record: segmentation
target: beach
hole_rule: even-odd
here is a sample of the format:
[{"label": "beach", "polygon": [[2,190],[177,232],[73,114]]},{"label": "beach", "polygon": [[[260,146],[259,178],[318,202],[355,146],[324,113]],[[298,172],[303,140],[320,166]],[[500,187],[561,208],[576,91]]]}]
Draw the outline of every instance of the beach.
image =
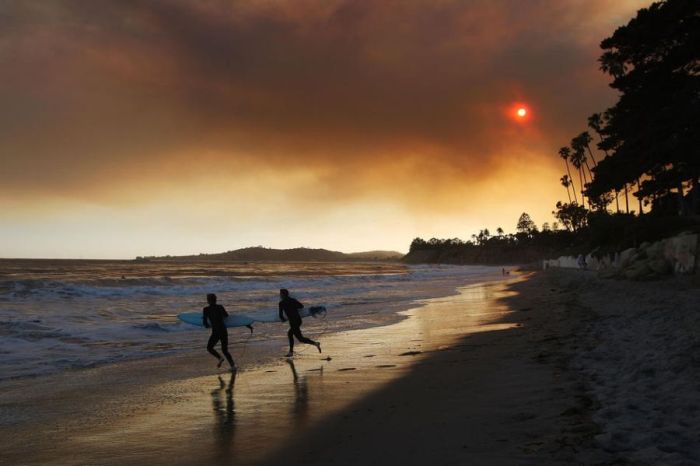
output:
[{"label": "beach", "polygon": [[[323,355],[310,346],[292,359],[283,359],[284,339],[257,345],[250,360],[240,345],[232,351],[242,367],[236,375],[216,370],[203,350],[2,382],[0,390],[1,425],[0,458],[4,464],[427,464],[697,464],[697,421],[692,417],[698,370],[694,353],[687,357],[682,370],[676,372],[671,387],[662,367],[638,368],[637,352],[626,352],[625,339],[616,340],[629,324],[610,325],[610,319],[625,319],[624,312],[644,312],[646,297],[660,292],[676,297],[671,322],[692,311],[698,289],[691,284],[634,284],[599,279],[589,272],[524,273],[461,286],[455,294],[422,300],[383,324],[322,333]],[[677,341],[682,346],[692,341],[675,338],[670,323],[656,349],[658,366],[667,364]],[[662,294],[654,306],[662,309],[667,303]],[[643,384],[626,376],[643,373]],[[630,290],[640,295],[630,300]],[[613,307],[617,317],[607,315]]]}]

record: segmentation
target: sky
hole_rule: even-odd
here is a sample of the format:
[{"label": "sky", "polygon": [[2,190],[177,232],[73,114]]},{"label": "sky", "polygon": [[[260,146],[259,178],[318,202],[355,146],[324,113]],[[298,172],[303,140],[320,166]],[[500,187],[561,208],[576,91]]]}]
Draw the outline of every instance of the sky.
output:
[{"label": "sky", "polygon": [[[651,2],[635,0],[197,0],[104,0],[99,2],[0,0],[0,257],[130,258],[134,256],[218,252],[249,246],[318,247],[349,252],[380,249],[406,251],[413,237],[469,238],[481,228],[513,230],[520,214],[527,211],[537,224],[551,221],[555,201],[567,199],[559,180],[566,169],[556,150],[585,128],[587,116],[610,106],[617,98],[597,64],[600,42]],[[527,108],[526,118],[515,118],[515,108]]]}]

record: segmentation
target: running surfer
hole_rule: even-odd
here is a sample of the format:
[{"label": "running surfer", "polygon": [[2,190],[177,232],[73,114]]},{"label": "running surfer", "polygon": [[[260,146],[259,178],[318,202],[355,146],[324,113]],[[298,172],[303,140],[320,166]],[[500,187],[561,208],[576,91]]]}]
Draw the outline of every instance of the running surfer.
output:
[{"label": "running surfer", "polygon": [[290,328],[288,332],[289,346],[289,352],[286,357],[292,357],[294,353],[293,351],[294,345],[294,336],[302,343],[314,345],[321,354],[321,347],[320,343],[312,340],[303,336],[301,332],[302,319],[299,312],[305,306],[297,300],[290,297],[288,289],[280,289],[279,317],[282,322],[289,321]]},{"label": "running surfer", "polygon": [[208,352],[218,359],[218,363],[217,367],[221,367],[225,359],[214,349],[217,342],[221,341],[221,349],[223,354],[230,365],[232,372],[237,370],[232,357],[228,350],[228,333],[224,321],[228,314],[223,306],[217,304],[217,298],[215,294],[207,294],[207,301],[209,305],[203,309],[203,314],[202,319],[204,327],[212,329],[212,333],[208,341],[207,348]]}]

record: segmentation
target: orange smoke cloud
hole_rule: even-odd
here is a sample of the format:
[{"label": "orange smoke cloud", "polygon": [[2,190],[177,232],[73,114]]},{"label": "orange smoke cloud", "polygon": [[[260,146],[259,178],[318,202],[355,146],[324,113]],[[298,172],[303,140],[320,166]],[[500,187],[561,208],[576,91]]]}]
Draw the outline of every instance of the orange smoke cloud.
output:
[{"label": "orange smoke cloud", "polygon": [[[218,202],[201,200],[216,212],[233,203],[237,213],[263,210],[274,216],[284,210],[332,219],[338,209],[374,204],[393,205],[401,225],[429,224],[464,225],[482,218],[508,226],[512,212],[526,210],[546,216],[562,190],[558,183],[556,147],[582,129],[587,115],[602,108],[613,98],[596,67],[596,43],[644,2],[529,2],[526,9],[516,0],[460,2],[312,0],[271,2],[185,1],[126,2],[110,0],[98,4],[63,0],[47,3],[19,2],[4,4],[0,20],[0,62],[4,67],[0,79],[0,159],[0,202],[12,206],[14,216],[47,204],[82,202],[129,208],[210,191],[205,186],[220,186],[212,195]],[[528,113],[518,126],[500,110],[522,100]],[[432,234],[430,228],[413,227],[407,234]],[[523,186],[538,193],[515,194]]]}]

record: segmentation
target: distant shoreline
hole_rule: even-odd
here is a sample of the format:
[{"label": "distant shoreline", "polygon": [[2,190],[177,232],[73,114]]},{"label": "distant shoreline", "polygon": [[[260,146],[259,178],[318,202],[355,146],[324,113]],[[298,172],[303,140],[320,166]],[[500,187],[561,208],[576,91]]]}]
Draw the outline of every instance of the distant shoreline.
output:
[{"label": "distant shoreline", "polygon": [[306,248],[276,249],[257,246],[233,250],[220,253],[176,256],[138,256],[134,261],[167,260],[196,261],[201,260],[236,261],[255,262],[259,261],[276,262],[296,262],[300,261],[309,262],[379,261],[397,261],[403,258],[405,254],[395,251],[387,251],[379,250],[351,253],[346,253],[319,248]]},{"label": "distant shoreline", "polygon": [[[271,259],[249,260],[239,260],[208,258],[183,258],[183,256],[175,256],[171,258],[162,257],[154,258],[131,259],[73,258],[0,258],[0,263],[5,262],[48,262],[79,263],[152,263],[227,263],[234,264],[257,263],[325,263],[344,262],[367,263],[401,263],[400,259],[376,259],[378,260],[364,259],[332,260],[315,260],[311,259],[307,260],[275,260]],[[466,265],[489,265],[487,264],[463,264]]]}]

